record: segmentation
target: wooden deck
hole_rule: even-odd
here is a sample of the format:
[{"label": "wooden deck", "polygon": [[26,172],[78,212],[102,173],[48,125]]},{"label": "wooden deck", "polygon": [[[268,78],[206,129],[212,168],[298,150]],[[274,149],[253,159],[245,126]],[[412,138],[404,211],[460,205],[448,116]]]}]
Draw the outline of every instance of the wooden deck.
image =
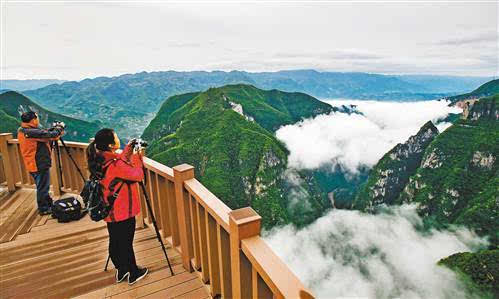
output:
[{"label": "wooden deck", "polygon": [[149,267],[150,273],[143,279],[131,287],[125,282],[117,284],[114,277],[115,272],[111,262],[107,272],[102,271],[107,258],[108,236],[105,222],[92,222],[87,216],[78,221],[67,223],[60,223],[48,216],[39,216],[36,208],[35,189],[18,189],[15,193],[0,195],[0,298],[69,298],[73,297],[90,298],[209,298],[209,291],[196,272],[192,273],[186,272],[183,266],[181,257],[176,250],[167,245],[167,251],[176,276],[171,276],[163,253],[153,230],[147,227],[136,231],[134,246],[138,265]]}]

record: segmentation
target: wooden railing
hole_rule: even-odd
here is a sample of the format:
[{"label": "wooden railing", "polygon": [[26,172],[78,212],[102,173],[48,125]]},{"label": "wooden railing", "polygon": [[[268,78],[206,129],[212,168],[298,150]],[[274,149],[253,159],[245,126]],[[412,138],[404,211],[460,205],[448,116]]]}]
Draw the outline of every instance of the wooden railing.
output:
[{"label": "wooden railing", "polygon": [[[151,201],[152,209],[162,238],[181,253],[183,266],[188,271],[198,273],[203,282],[209,285],[211,295],[226,298],[314,298],[310,293],[260,236],[261,218],[251,207],[232,210],[200,183],[194,176],[194,167],[184,164],[170,168],[148,158],[144,158],[147,193]],[[17,187],[34,187],[33,180],[25,168],[20,154],[18,141],[9,134],[0,134],[0,147],[5,178],[9,191],[14,192]],[[60,161],[56,158],[56,151],[52,151],[51,188],[55,196],[64,192],[78,193],[84,184],[65,151],[59,143]],[[86,177],[88,175],[85,149],[88,144],[73,142],[65,142]],[[151,218],[141,197],[141,212],[137,218],[138,226],[152,227]],[[62,178],[59,174],[59,167],[62,167]]]},{"label": "wooden railing", "polygon": [[3,159],[1,153],[0,155],[0,185],[6,183],[6,178],[4,169],[3,164]]}]

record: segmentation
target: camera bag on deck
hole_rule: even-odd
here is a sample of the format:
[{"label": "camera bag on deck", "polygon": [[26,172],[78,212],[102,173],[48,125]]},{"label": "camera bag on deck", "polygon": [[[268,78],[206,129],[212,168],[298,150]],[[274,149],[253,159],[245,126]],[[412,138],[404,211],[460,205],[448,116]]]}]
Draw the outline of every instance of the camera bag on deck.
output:
[{"label": "camera bag on deck", "polygon": [[58,222],[68,222],[77,220],[81,219],[84,215],[84,213],[82,214],[81,204],[76,198],[72,197],[68,197],[54,201],[52,207],[52,217],[58,220]]}]

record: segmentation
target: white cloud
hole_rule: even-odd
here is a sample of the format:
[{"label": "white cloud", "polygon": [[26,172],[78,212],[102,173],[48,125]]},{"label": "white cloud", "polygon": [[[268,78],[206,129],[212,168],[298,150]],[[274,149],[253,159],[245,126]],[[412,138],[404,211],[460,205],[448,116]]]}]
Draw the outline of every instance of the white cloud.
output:
[{"label": "white cloud", "polygon": [[422,225],[421,219],[417,214],[414,206],[405,205],[398,207],[390,208],[389,212],[376,215],[359,213],[358,211],[334,210],[299,231],[290,225],[275,229],[265,234],[266,241],[291,269],[314,293],[319,298],[359,297],[372,298],[465,298],[464,287],[458,280],[453,272],[437,265],[438,260],[457,252],[472,251],[487,243],[466,229],[457,227],[454,232],[448,231],[434,231],[423,233],[414,228]]},{"label": "white cloud", "polygon": [[[357,105],[357,109],[365,115],[354,114],[334,113],[327,115],[320,115],[313,119],[307,119],[299,123],[282,127],[276,132],[277,138],[284,142],[290,151],[289,166],[293,168],[304,169],[313,169],[330,164],[337,164],[352,173],[356,173],[359,168],[363,166],[372,167],[381,157],[398,143],[404,142],[412,135],[416,134],[422,125],[429,120],[435,121],[446,117],[450,112],[457,113],[461,112],[460,108],[451,107],[444,101],[400,102],[390,102],[343,100],[325,101],[334,106],[349,104]],[[441,129],[450,124],[442,124]]]}]

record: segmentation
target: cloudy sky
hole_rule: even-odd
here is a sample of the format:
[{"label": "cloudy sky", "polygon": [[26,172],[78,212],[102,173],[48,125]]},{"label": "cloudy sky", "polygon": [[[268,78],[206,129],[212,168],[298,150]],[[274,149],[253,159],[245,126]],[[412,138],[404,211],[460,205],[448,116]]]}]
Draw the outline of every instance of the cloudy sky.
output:
[{"label": "cloudy sky", "polygon": [[1,5],[1,74],[3,79],[49,78],[72,79],[159,70],[225,70],[270,71],[285,69],[312,68],[325,71],[361,71],[383,73],[418,73],[491,76],[498,73],[498,5],[496,1],[484,2],[423,2],[419,1],[355,3],[316,1],[287,2],[283,1],[264,2],[254,1],[224,3],[209,1],[166,3],[156,1],[119,3],[81,1],[68,3],[41,1],[3,1]]}]

